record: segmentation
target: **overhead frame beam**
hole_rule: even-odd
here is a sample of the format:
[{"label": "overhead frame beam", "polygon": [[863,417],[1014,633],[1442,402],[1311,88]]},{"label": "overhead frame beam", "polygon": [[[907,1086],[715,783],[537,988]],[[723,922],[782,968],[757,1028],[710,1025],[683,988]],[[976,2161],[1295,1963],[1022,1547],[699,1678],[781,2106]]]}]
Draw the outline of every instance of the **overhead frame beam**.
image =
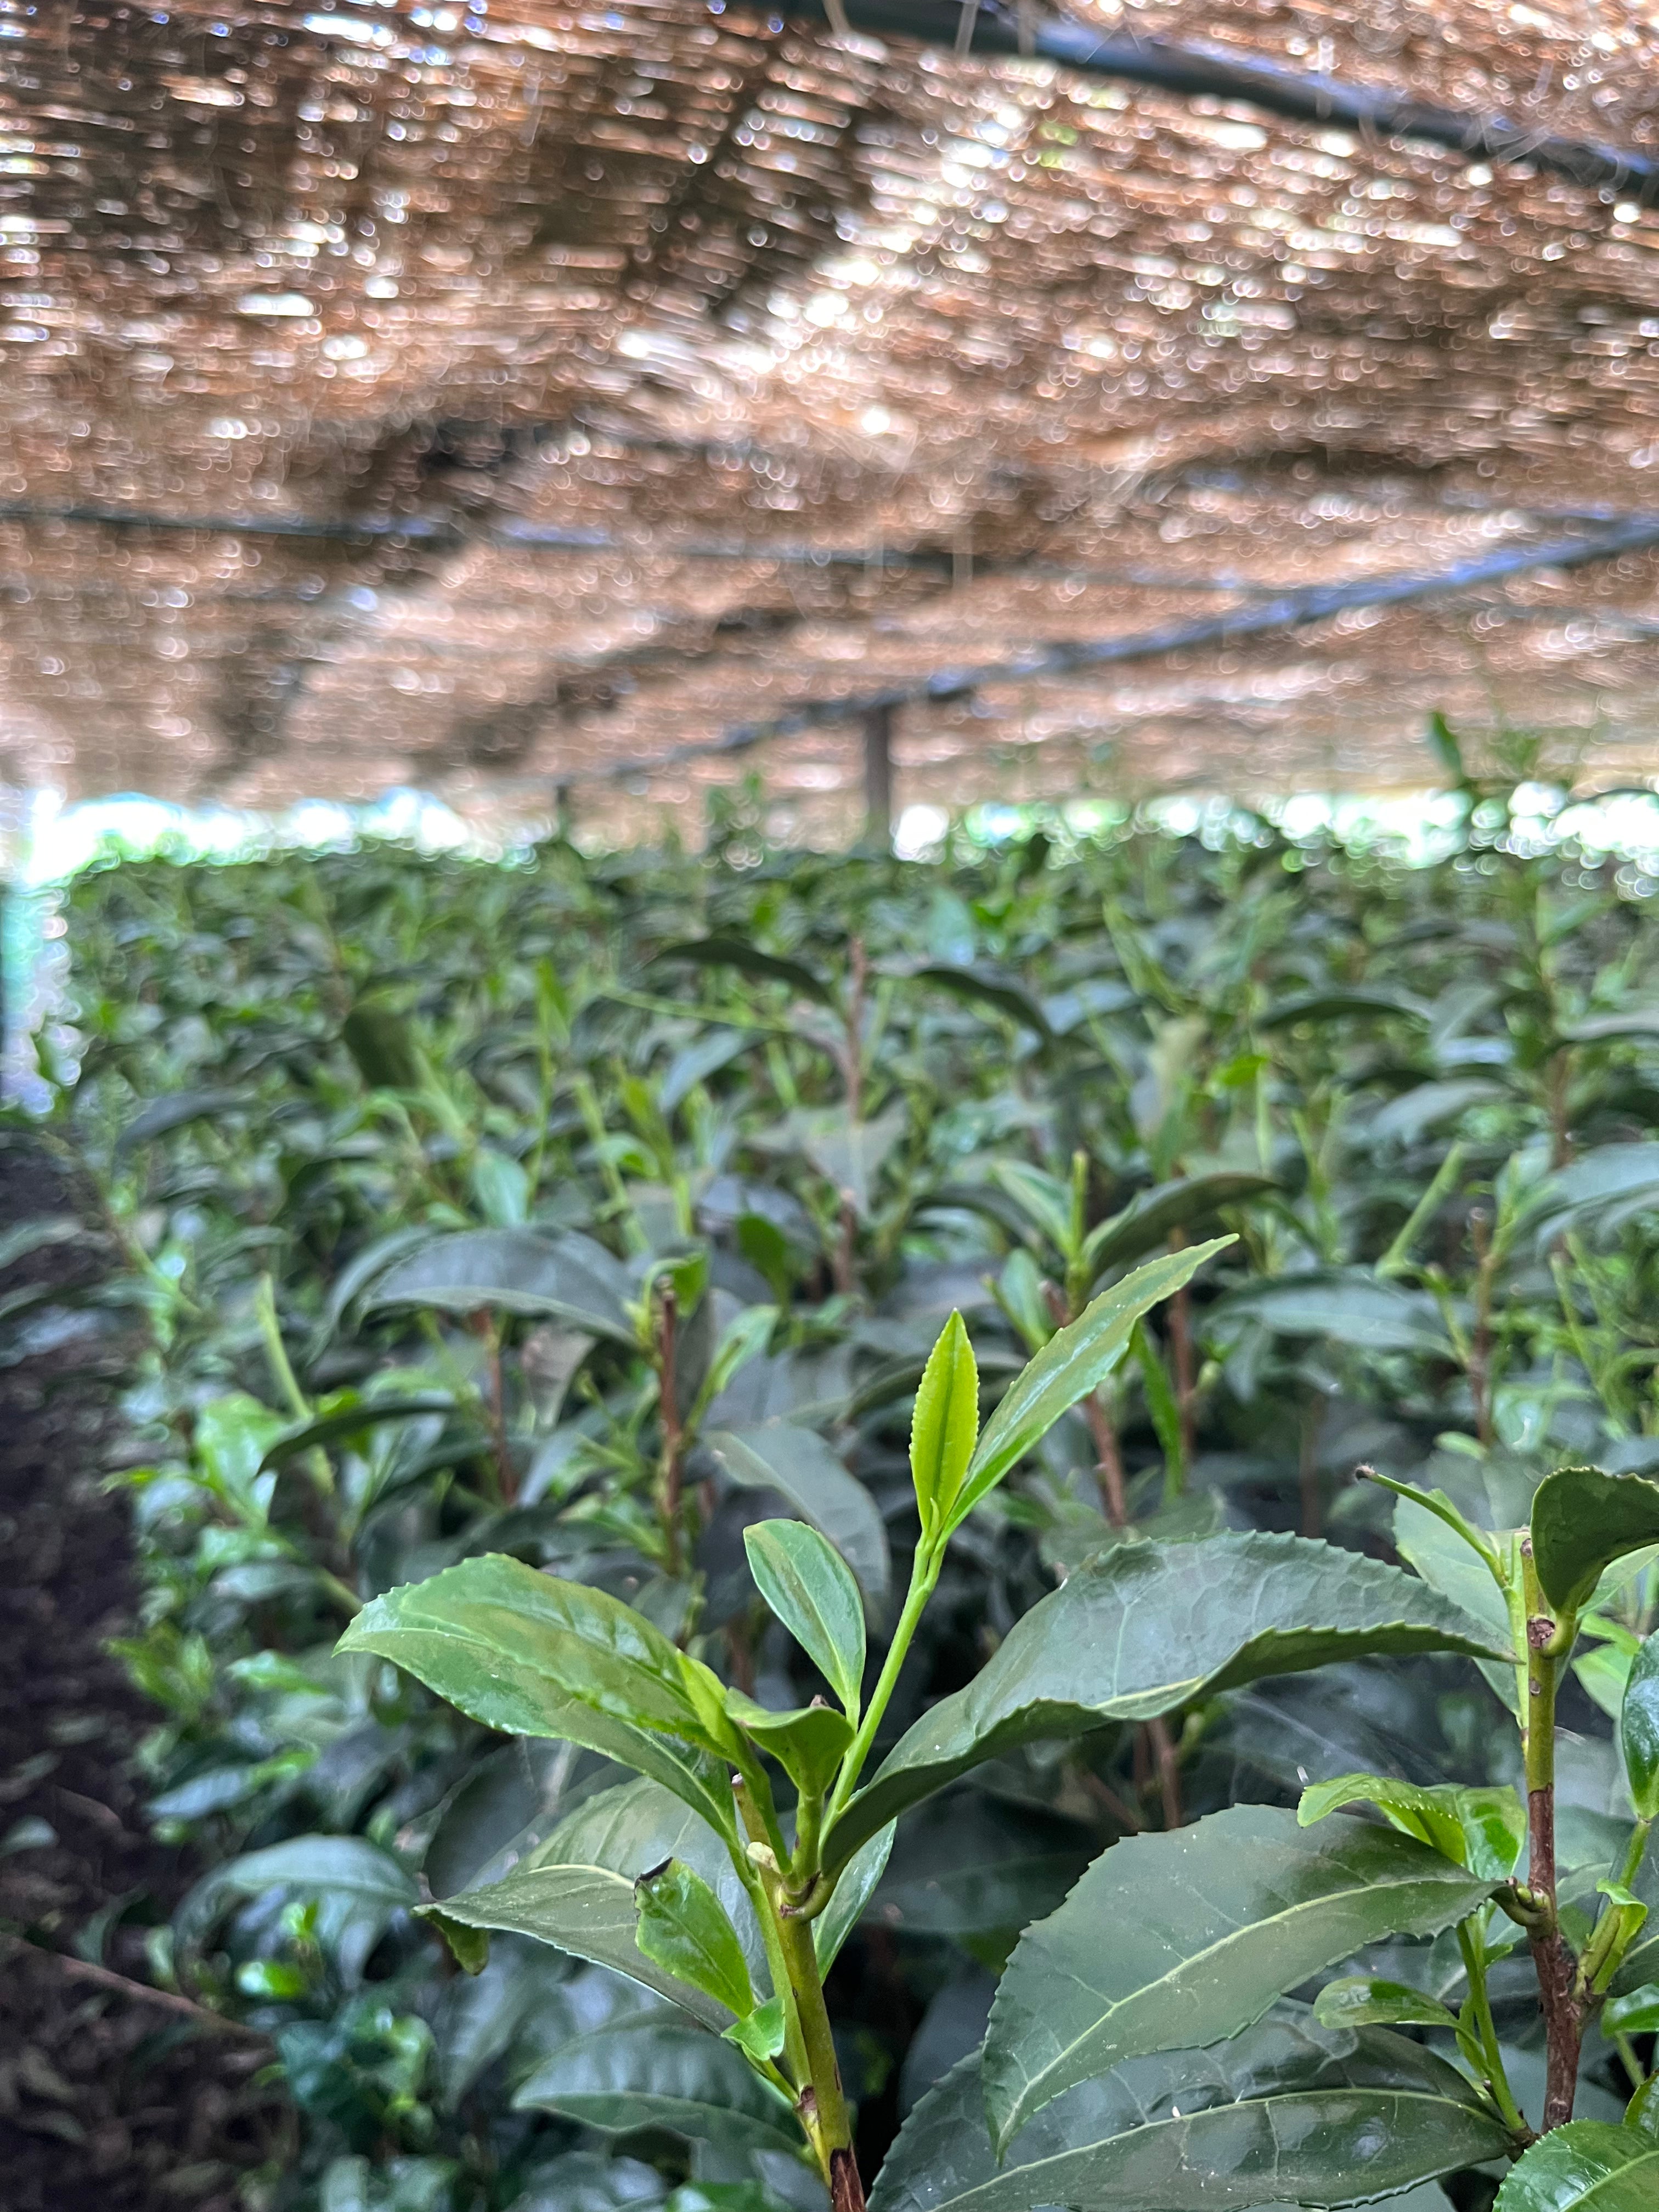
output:
[{"label": "overhead frame beam", "polygon": [[[1036,58],[1080,72],[1192,97],[1245,102],[1278,118],[1321,127],[1348,129],[1371,138],[1417,140],[1437,146],[1470,161],[1524,164],[1592,190],[1620,190],[1642,203],[1659,198],[1659,160],[1612,146],[1528,128],[1501,116],[1484,116],[1419,100],[1407,93],[1297,70],[1226,46],[1103,36],[1065,15],[1032,15],[1023,27],[1017,11],[996,0],[981,0],[966,51],[973,55]],[[849,27],[878,39],[903,38],[957,52],[963,11],[957,0],[843,0]],[[784,12],[823,25],[831,19],[821,0],[788,0]]]},{"label": "overhead frame beam", "polygon": [[1659,517],[1650,516],[1596,538],[1576,538],[1526,549],[1512,549],[1431,574],[1393,575],[1282,593],[1263,604],[1107,640],[1053,642],[1000,660],[941,669],[913,681],[874,690],[801,701],[767,720],[734,725],[716,738],[676,748],[657,757],[615,763],[563,781],[604,783],[646,777],[698,759],[741,754],[763,744],[828,726],[866,721],[878,710],[955,702],[992,685],[1059,678],[1302,628],[1351,611],[1403,605],[1440,599],[1543,568],[1569,568],[1596,563],[1659,545]]},{"label": "overhead frame beam", "polygon": [[[880,574],[887,570],[956,576],[961,556],[951,548],[833,548],[787,540],[774,544],[740,539],[699,539],[658,544],[590,527],[538,524],[510,518],[465,528],[434,515],[346,518],[332,521],[283,517],[194,517],[85,505],[52,507],[28,502],[0,503],[0,524],[54,525],[350,544],[428,547],[436,550],[489,550],[554,554],[604,553],[640,560],[710,562]],[[1191,577],[1133,565],[1109,569],[994,556],[974,560],[974,574],[1120,588],[1256,595],[1273,588],[1231,574]]]}]

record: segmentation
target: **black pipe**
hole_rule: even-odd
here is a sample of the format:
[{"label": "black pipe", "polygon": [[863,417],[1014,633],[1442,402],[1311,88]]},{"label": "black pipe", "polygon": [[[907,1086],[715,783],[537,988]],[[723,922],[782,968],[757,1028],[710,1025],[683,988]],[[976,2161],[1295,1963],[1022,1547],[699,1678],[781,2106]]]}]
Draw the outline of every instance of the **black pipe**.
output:
[{"label": "black pipe", "polygon": [[[1074,70],[1193,97],[1244,102],[1276,117],[1322,127],[1340,127],[1381,139],[1413,139],[1439,146],[1469,161],[1524,164],[1590,189],[1619,191],[1641,204],[1659,198],[1659,160],[1598,143],[1557,136],[1496,116],[1484,117],[1420,100],[1402,91],[1298,71],[1228,47],[1102,35],[1074,19],[1032,12],[1024,29],[1015,10],[996,0],[980,6],[966,51],[977,56],[1029,55]],[[844,0],[849,27],[877,38],[902,38],[957,51],[963,9],[951,0]],[[820,0],[791,0],[783,12],[821,24],[832,20]]]},{"label": "black pipe", "polygon": [[696,759],[744,752],[761,744],[909,705],[954,702],[992,684],[1063,676],[1306,626],[1348,611],[1406,605],[1457,592],[1543,568],[1573,568],[1659,545],[1659,517],[1647,517],[1599,538],[1582,538],[1504,550],[1431,574],[1396,574],[1285,592],[1262,604],[1106,640],[1052,642],[999,661],[939,670],[911,682],[871,691],[800,702],[764,721],[735,725],[714,739],[676,748],[660,756],[611,765],[569,781],[608,781],[642,776]]}]

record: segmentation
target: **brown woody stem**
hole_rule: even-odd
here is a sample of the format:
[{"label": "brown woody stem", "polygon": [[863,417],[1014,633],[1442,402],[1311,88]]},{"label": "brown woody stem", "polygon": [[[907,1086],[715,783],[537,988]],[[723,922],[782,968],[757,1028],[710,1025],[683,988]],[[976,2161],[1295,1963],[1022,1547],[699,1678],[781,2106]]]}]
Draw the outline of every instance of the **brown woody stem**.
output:
[{"label": "brown woody stem", "polygon": [[1571,2119],[1586,2012],[1576,1992],[1576,1960],[1559,1928],[1556,1908],[1557,1884],[1554,1808],[1554,1731],[1560,1626],[1547,1608],[1534,1563],[1530,1536],[1521,1546],[1527,1650],[1527,1700],[1522,1719],[1529,1841],[1528,1889],[1545,1910],[1528,1932],[1546,2028],[1547,2081],[1540,2132],[1546,2132]]},{"label": "brown woody stem", "polygon": [[1145,1724],[1159,1783],[1164,1829],[1170,1832],[1184,1825],[1178,1754],[1166,1720],[1159,1717]]}]

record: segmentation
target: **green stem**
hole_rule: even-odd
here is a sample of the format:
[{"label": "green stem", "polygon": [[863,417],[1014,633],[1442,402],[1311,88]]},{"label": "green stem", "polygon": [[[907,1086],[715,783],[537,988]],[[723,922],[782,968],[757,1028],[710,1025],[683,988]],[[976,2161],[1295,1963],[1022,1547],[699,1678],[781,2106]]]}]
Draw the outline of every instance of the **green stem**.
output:
[{"label": "green stem", "polygon": [[1627,1888],[1632,1886],[1641,1866],[1653,1823],[1651,1819],[1639,1820],[1635,1826],[1619,1878],[1620,1885]]},{"label": "green stem", "polygon": [[1559,1670],[1575,1624],[1553,1617],[1539,1581],[1529,1534],[1520,1543],[1525,1641],[1526,1689],[1522,1721],[1529,1838],[1528,1887],[1543,1909],[1537,1924],[1528,1929],[1546,2027],[1547,2082],[1541,2131],[1546,2132],[1571,2119],[1585,2014],[1575,1990],[1577,1962],[1560,1930],[1557,1917],[1554,1801],[1555,1705]]},{"label": "green stem", "polygon": [[1485,1960],[1469,1922],[1459,1923],[1456,1931],[1468,1981],[1472,2007],[1487,2071],[1487,2083],[1506,2125],[1518,2135],[1526,2133],[1526,2125],[1508,2080],[1495,2027],[1487,1990]]},{"label": "green stem", "polygon": [[[754,1906],[775,1990],[784,2001],[786,2070],[795,2087],[809,2079],[806,2050],[793,1996],[788,1956],[782,1937],[782,1924],[775,1908],[770,1891],[759,1869],[738,1845],[731,1851],[733,1864]],[[734,1795],[745,1832],[757,1842],[767,1841],[764,1824],[747,1784],[738,1780],[734,1785]]]},{"label": "green stem", "polygon": [[855,1737],[846,1755],[827,1808],[826,1823],[833,1823],[850,1798],[896,1682],[921,1614],[935,1588],[942,1561],[943,1546],[934,1547],[925,1536],[919,1544],[913,1559],[909,1587],[882,1670]]},{"label": "green stem", "polygon": [[1424,1224],[1431,1217],[1457,1179],[1463,1163],[1465,1147],[1461,1140],[1454,1143],[1437,1174],[1384,1255],[1376,1263],[1376,1272],[1379,1277],[1388,1278],[1410,1271],[1412,1249]]},{"label": "green stem", "polygon": [[802,2114],[832,2195],[837,2196],[836,2154],[851,2158],[853,2141],[851,2117],[843,2089],[810,1923],[797,1918],[780,1920],[786,1961],[807,2060],[804,2090],[811,2096],[813,2111]]},{"label": "green stem", "polygon": [[255,1293],[255,1310],[272,1374],[295,1420],[310,1421],[313,1409],[301,1389],[283,1346],[275,1302],[274,1284],[269,1273],[261,1275]]},{"label": "green stem", "polygon": [[[314,1410],[299,1385],[283,1341],[272,1278],[268,1272],[260,1277],[255,1293],[255,1310],[271,1373],[295,1421],[310,1422]],[[322,1447],[314,1445],[305,1456],[306,1467],[317,1490],[329,1493],[334,1487],[333,1470]],[[354,1610],[362,1603],[353,1596]]]},{"label": "green stem", "polygon": [[801,1794],[796,1808],[795,1849],[791,1862],[796,1888],[804,1894],[819,1872],[819,1845],[824,1812],[824,1799],[822,1795]]},{"label": "green stem", "polygon": [[623,1225],[623,1233],[634,1252],[643,1252],[647,1243],[618,1168],[606,1149],[607,1133],[593,1084],[585,1070],[573,1077],[572,1088],[613,1207]]},{"label": "green stem", "polygon": [[1622,2033],[1615,2033],[1612,2038],[1633,2091],[1643,2087],[1648,2077],[1628,2036]]},{"label": "green stem", "polygon": [[[1622,1953],[1632,1938],[1625,1931],[1625,1914],[1620,1905],[1611,1899],[1604,1899],[1601,1912],[1579,1960],[1576,1989],[1581,2001],[1599,1996],[1604,1981],[1610,1980]],[[1627,1892],[1640,1866],[1652,1825],[1650,1819],[1636,1823],[1616,1884]]]}]

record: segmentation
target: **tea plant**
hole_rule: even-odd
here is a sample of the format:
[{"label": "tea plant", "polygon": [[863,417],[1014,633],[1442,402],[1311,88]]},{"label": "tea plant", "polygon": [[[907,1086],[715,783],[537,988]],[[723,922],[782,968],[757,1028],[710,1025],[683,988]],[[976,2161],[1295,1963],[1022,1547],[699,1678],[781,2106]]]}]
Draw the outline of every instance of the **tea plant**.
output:
[{"label": "tea plant", "polygon": [[[216,868],[124,863],[67,894],[79,1044],[45,1132],[73,1156],[120,1272],[106,1292],[0,1315],[18,1342],[143,1346],[131,1389],[130,1493],[148,1594],[126,1656],[163,1717],[142,1753],[157,1820],[209,1869],[167,1930],[111,1922],[89,1942],[270,2036],[304,2123],[293,2169],[252,2183],[254,2203],[471,2212],[744,2191],[743,2212],[814,2199],[799,2118],[806,2044],[762,2054],[677,2019],[635,1941],[634,1881],[672,1857],[712,1888],[738,1934],[755,2013],[786,1992],[762,1934],[817,1855],[805,1926],[842,1941],[827,1989],[849,2124],[870,2172],[908,2112],[879,2188],[910,2171],[930,2082],[994,2028],[1066,1893],[1247,1816],[1291,1824],[1304,1790],[1367,1774],[1421,1791],[1522,1790],[1513,1625],[1488,1565],[1425,1505],[1350,1478],[1355,1463],[1455,1507],[1504,1568],[1553,1468],[1596,1462],[1630,1499],[1658,1463],[1659,983],[1643,884],[1570,848],[1528,859],[1477,793],[1467,852],[1419,872],[1243,823],[1221,850],[1146,835],[1070,849],[1038,841],[934,866],[744,854],[744,866],[551,848],[506,868],[378,850]],[[337,1634],[490,1559],[672,1653],[713,1799],[693,1810],[619,1748],[514,1719],[507,1743]],[[1588,1916],[1629,1854],[1632,1796],[1617,1734],[1627,1665],[1655,1627],[1653,1571],[1633,1553],[1558,1655],[1558,1923],[1587,1978],[1576,2126],[1614,2123],[1651,2063],[1632,1943],[1607,1996]],[[1138,1266],[1179,1269],[1224,1232],[1234,1241],[1143,1313],[1117,1353],[942,1539],[912,1484],[906,1431],[943,1314],[968,1316],[988,1418]],[[1518,2141],[1501,2100],[1541,2129],[1548,2087],[1532,1945],[1498,1899],[1514,1861],[1478,1908],[1385,1936],[1370,1978],[1421,1989],[1457,2019],[1474,1993],[1456,1927],[1475,1919],[1498,2054],[1462,2077],[1487,2166],[1456,2184],[1476,2212]],[[593,1868],[626,1978],[509,1930],[478,1977],[456,1976],[421,1908],[500,1892],[545,1865]],[[1312,1676],[1231,1656],[1264,1589],[1285,1653],[1370,1572],[1477,1626],[1465,1646],[1335,1644]],[[1066,1664],[1046,1721],[897,1789],[891,1762],[1051,1635]],[[1279,1996],[1234,2041],[1218,2027],[1170,2097],[1188,2116],[1345,2034]],[[860,1604],[871,1665],[840,1680],[786,1608],[804,1556]],[[1175,2058],[1147,2050],[1034,2107],[999,2168],[982,2125],[988,2190],[1091,2095],[1133,2100]],[[1133,1594],[1152,1672],[1122,1688],[1066,1608]],[[1363,1792],[1297,1836],[1392,1832]],[[1444,2087],[1432,2043],[1455,2031],[1407,2021],[1388,2045]],[[754,1861],[730,1778],[744,1765],[773,1870]],[[856,1867],[903,1808],[885,1867],[860,1905]],[[1359,1972],[1360,1923],[1343,1951],[1285,1988]],[[1648,1899],[1651,1853],[1623,1887]]]},{"label": "tea plant", "polygon": [[[1297,1811],[1239,1806],[1178,1830],[1121,1843],[1092,1866],[1059,1911],[1019,1938],[998,1990],[984,2049],[920,2103],[880,2178],[882,2204],[1115,2205],[1170,2212],[1203,2203],[1342,2205],[1519,2154],[1500,2204],[1559,2208],[1563,2172],[1592,2170],[1596,2203],[1638,2207],[1659,2176],[1659,2106],[1643,2077],[1623,2128],[1572,2120],[1583,2030],[1611,1996],[1615,2033],[1659,2021],[1658,1937],[1641,1942],[1650,1899],[1634,1893],[1659,1802],[1659,1633],[1637,1648],[1621,1708],[1621,1741],[1637,1816],[1589,1903],[1559,1881],[1555,1806],[1556,1685],[1615,1562],[1659,1542],[1659,1485],[1567,1468],[1539,1486],[1529,1529],[1486,1534],[1443,1492],[1388,1483],[1489,1573],[1498,1604],[1465,1612],[1457,1568],[1428,1578],[1301,1539],[1251,1534],[1115,1548],[1031,1609],[977,1679],[914,1723],[862,1788],[863,1767],[951,1534],[1053,1421],[1103,1381],[1145,1312],[1218,1248],[1210,1244],[1139,1270],[1058,1334],[1009,1389],[981,1439],[976,1367],[958,1315],[934,1346],[916,1399],[909,1454],[921,1531],[903,1611],[866,1706],[864,1620],[856,1583],[827,1540],[799,1522],[762,1522],[745,1538],[757,1587],[834,1694],[784,1713],[758,1706],[613,1598],[485,1557],[374,1601],[342,1641],[395,1662],[486,1724],[586,1746],[641,1776],[594,1799],[504,1880],[426,1908],[474,1972],[489,1954],[476,1930],[526,1933],[635,1977],[732,2043],[799,2126],[841,2212],[865,2203],[823,1979],[879,1877],[900,1816],[963,1772],[1020,1744],[1083,1736],[1112,1719],[1155,1719],[1222,1689],[1358,1655],[1453,1651],[1514,1673],[1504,1692],[1520,1721],[1526,1791],[1349,1774],[1306,1790]],[[1531,1948],[1548,2042],[1539,2130],[1518,2106],[1493,2021],[1487,1974],[1522,1937]],[[1455,2014],[1430,1987],[1355,1976],[1326,1984],[1309,2016],[1288,1993],[1371,1943],[1454,1935],[1466,1994]],[[540,2085],[550,2108],[601,2119],[606,2094],[580,2062]],[[1444,2030],[1466,2071],[1383,2026]],[[769,1760],[793,1790],[793,1817],[780,1817]],[[1362,1802],[1384,1814],[1379,1826],[1341,1809]]]}]

